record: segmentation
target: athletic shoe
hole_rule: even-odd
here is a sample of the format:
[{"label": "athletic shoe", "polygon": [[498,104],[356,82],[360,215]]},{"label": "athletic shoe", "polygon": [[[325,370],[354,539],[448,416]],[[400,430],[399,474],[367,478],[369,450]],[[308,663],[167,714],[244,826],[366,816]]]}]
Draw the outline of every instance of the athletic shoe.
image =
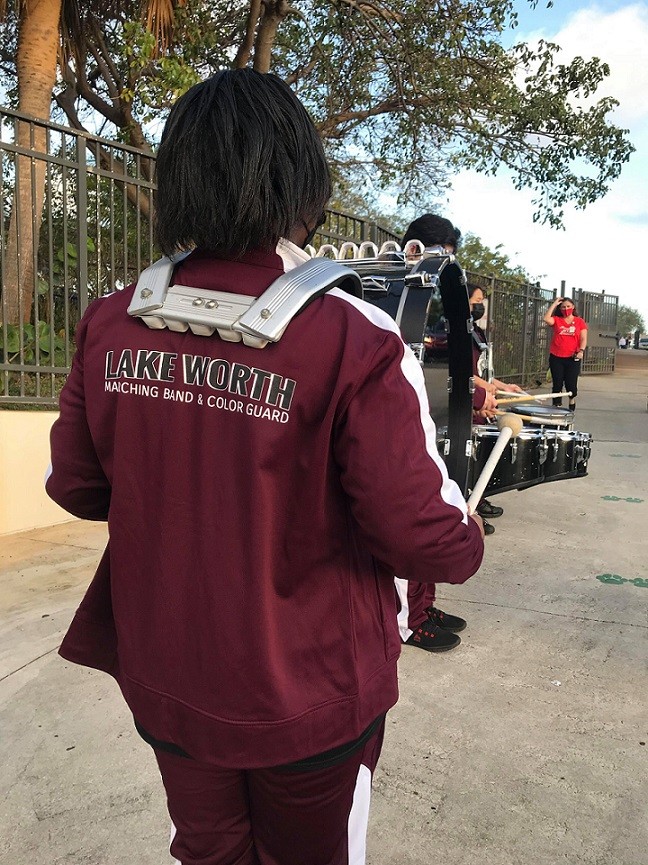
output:
[{"label": "athletic shoe", "polygon": [[490,535],[491,535],[495,532],[495,528],[493,525],[482,519],[484,531],[485,536]]},{"label": "athletic shoe", "polygon": [[463,618],[445,613],[445,612],[431,605],[426,611],[431,621],[437,626],[447,631],[455,632],[460,632],[466,628],[467,623]]},{"label": "athletic shoe", "polygon": [[428,619],[419,626],[409,638],[406,642],[407,645],[418,647],[430,652],[441,652],[448,651],[459,645],[461,641],[460,637],[453,633],[437,626],[432,619]]},{"label": "athletic shoe", "polygon": [[483,498],[477,507],[477,513],[483,518],[495,518],[503,515],[504,509],[498,506],[494,506],[491,502]]}]

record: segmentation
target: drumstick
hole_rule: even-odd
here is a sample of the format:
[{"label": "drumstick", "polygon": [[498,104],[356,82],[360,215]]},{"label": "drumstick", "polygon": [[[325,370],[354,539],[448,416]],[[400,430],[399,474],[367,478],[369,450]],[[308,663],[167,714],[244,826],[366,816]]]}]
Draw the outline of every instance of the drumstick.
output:
[{"label": "drumstick", "polygon": [[[565,396],[571,396],[571,392],[563,392],[559,393],[555,393],[535,395],[526,394],[524,395],[510,396],[504,399],[497,399],[498,405],[537,400],[562,397]],[[512,392],[497,391],[498,394],[505,393],[509,394]]]},{"label": "drumstick", "polygon": [[523,428],[522,417],[518,415],[501,412],[497,422],[500,432],[493,448],[467,502],[468,512],[473,513],[481,500],[487,485],[509,440],[517,436]]},{"label": "drumstick", "polygon": [[[521,420],[531,422],[538,425],[552,425],[563,426],[565,425],[564,420],[558,420],[523,414],[515,413],[515,416],[521,419]],[[508,412],[495,409],[488,413],[501,416],[509,416]]]}]

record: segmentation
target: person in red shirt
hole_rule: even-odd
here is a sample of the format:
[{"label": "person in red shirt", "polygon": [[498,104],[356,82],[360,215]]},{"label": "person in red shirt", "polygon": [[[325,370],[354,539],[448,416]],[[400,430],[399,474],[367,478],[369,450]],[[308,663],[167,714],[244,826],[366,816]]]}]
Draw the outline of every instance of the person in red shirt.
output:
[{"label": "person in red shirt", "polygon": [[[571,393],[569,400],[569,409],[574,411],[576,406],[577,387],[581,364],[587,344],[587,323],[577,315],[574,303],[569,298],[557,298],[551,305],[543,318],[544,322],[553,328],[549,360],[553,393],[561,393],[564,385],[566,391]],[[562,396],[553,399],[554,406],[561,406],[563,402]]]},{"label": "person in red shirt", "polygon": [[[142,738],[154,748],[174,828],[171,853],[181,865],[362,865],[372,773],[380,751],[386,713],[397,700],[397,660],[400,652],[393,573],[422,582],[462,583],[479,569],[484,551],[480,517],[470,515],[436,448],[436,428],[430,416],[421,366],[387,314],[338,287],[316,298],[289,322],[280,339],[263,347],[237,340],[234,328],[209,336],[173,320],[146,323],[128,311],[153,291],[135,284],[91,303],[77,330],[77,349],[51,436],[52,465],[46,484],[49,495],[76,517],[108,521],[110,543],[59,651],[65,659],[105,671],[116,678]],[[207,308],[231,307],[259,297],[284,274],[310,260],[304,250],[332,193],[328,166],[312,120],[289,87],[277,77],[247,69],[223,71],[192,88],[173,105],[157,156],[156,235],[160,247],[175,265],[171,279]]]}]

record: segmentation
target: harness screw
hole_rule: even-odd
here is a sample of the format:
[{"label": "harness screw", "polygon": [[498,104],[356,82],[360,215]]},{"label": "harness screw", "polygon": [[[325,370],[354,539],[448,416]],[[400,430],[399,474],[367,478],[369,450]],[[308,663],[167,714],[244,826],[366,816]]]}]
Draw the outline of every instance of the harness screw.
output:
[{"label": "harness screw", "polygon": [[271,317],[272,313],[271,312],[268,308],[263,308],[265,309],[262,309],[260,314],[263,319],[267,319]]},{"label": "harness screw", "polygon": [[202,306],[204,301],[200,298],[195,298],[192,303],[193,306]]},{"label": "harness screw", "polygon": [[143,289],[140,293],[140,298],[145,299],[151,296],[153,292],[149,289]]},{"label": "harness screw", "polygon": [[218,302],[214,300],[210,300],[205,303],[205,307],[209,309],[212,309],[218,307]]}]

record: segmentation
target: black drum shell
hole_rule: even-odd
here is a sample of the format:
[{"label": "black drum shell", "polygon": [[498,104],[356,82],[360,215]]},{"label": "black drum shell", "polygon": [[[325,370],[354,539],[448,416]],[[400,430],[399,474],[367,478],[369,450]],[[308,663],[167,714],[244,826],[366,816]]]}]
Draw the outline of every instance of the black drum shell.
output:
[{"label": "black drum shell", "polygon": [[[533,428],[525,428],[518,436],[509,441],[486,488],[484,495],[522,489],[541,483],[544,478],[541,460],[542,450],[543,431]],[[495,425],[480,425],[473,429],[473,458],[471,459],[470,488],[476,483],[497,440],[500,431]]]},{"label": "black drum shell", "polygon": [[546,458],[543,466],[545,482],[579,477],[587,475],[588,462],[591,451],[591,434],[572,430],[556,430],[554,431],[545,431],[547,449]]}]

